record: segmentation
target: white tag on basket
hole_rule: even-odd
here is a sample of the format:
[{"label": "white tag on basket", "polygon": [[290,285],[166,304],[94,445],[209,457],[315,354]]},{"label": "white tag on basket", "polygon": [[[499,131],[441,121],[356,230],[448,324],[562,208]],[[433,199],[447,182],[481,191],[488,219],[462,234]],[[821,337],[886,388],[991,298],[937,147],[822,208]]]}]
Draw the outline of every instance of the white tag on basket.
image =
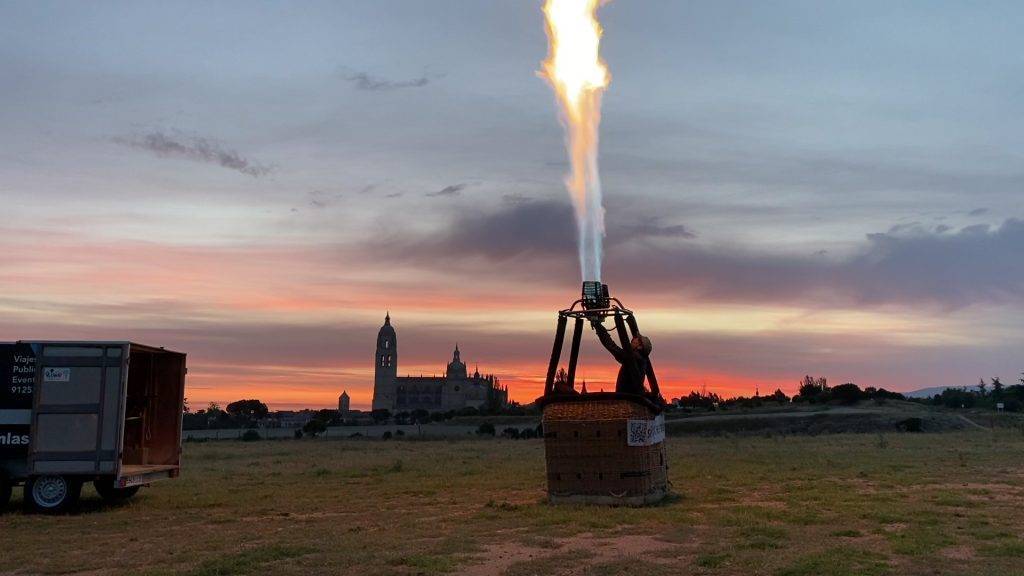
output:
[{"label": "white tag on basket", "polygon": [[628,446],[650,446],[664,441],[665,437],[665,429],[664,414],[659,414],[654,420],[636,420],[632,419],[628,420],[628,429],[627,440]]}]

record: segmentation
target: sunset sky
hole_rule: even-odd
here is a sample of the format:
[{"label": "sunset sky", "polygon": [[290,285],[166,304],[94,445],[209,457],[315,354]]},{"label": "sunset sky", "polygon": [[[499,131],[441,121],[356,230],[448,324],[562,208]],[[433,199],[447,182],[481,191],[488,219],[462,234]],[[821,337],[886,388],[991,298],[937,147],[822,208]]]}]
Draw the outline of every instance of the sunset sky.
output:
[{"label": "sunset sky", "polygon": [[[513,399],[530,402],[540,390],[557,311],[578,295],[579,277],[572,210],[562,183],[567,165],[553,94],[536,73],[547,51],[540,1],[373,1],[294,3],[2,2],[0,10],[0,339],[128,339],[188,352],[191,406],[256,397],[276,408],[331,406],[344,388],[358,409],[370,405],[375,336],[388,310],[398,334],[399,374],[438,374],[458,341],[464,359],[508,383]],[[667,396],[702,387],[727,395],[793,391],[804,373],[897,390],[976,383],[979,377],[1016,381],[1024,367],[1024,36],[1024,5],[1016,2],[766,2],[616,0],[599,11],[605,29],[602,50],[613,78],[604,98],[600,158],[607,213],[605,281],[637,314]],[[592,342],[580,370],[592,391],[612,384],[614,366]]]}]

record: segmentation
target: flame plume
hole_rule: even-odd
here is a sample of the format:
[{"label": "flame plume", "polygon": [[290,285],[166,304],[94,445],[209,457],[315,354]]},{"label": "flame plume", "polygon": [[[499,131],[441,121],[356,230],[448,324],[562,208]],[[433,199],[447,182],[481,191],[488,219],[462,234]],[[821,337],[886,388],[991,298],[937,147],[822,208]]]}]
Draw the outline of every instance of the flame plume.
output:
[{"label": "flame plume", "polygon": [[598,165],[598,137],[600,118],[601,97],[610,80],[608,69],[599,56],[599,47],[602,29],[596,17],[599,0],[546,0],[543,8],[549,44],[548,58],[542,63],[542,75],[554,89],[561,108],[561,119],[566,131],[566,145],[571,161],[571,171],[566,177],[566,186],[572,198],[576,213],[579,237],[579,252],[581,271],[584,281],[601,281],[602,242],[604,234],[604,214]]}]

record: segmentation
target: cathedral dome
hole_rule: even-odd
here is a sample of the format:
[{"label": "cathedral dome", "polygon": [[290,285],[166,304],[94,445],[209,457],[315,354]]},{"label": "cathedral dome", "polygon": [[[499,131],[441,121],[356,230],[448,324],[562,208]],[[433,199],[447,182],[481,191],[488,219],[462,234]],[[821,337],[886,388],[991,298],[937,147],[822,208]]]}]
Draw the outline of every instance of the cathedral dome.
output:
[{"label": "cathedral dome", "polygon": [[454,378],[458,378],[465,379],[467,376],[467,372],[466,365],[461,360],[458,345],[456,344],[452,360],[447,367],[447,376],[449,379]]}]

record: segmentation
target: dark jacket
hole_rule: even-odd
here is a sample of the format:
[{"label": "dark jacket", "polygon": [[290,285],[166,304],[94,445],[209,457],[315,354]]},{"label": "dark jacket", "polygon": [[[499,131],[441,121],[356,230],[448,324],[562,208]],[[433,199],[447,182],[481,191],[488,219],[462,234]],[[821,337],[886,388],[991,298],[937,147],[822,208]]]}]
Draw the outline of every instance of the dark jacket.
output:
[{"label": "dark jacket", "polygon": [[617,345],[607,329],[599,323],[595,323],[594,327],[602,344],[621,365],[616,382],[616,392],[645,395],[644,383],[649,363],[647,356],[641,353],[634,352],[631,348],[625,350]]}]

